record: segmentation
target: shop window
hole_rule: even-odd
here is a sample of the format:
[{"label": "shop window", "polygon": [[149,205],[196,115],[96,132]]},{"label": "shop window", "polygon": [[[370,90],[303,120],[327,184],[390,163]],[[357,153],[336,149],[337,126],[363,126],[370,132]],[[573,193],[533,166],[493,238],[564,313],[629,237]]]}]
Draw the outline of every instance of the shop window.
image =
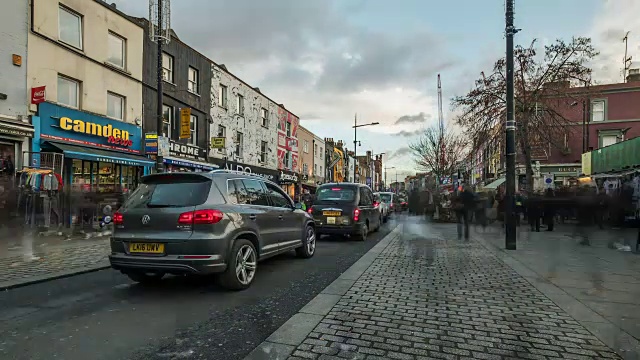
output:
[{"label": "shop window", "polygon": [[237,110],[237,114],[242,115],[244,115],[244,97],[241,95],[237,95],[236,102]]},{"label": "shop window", "polygon": [[188,91],[195,94],[199,94],[199,71],[192,67],[189,67],[188,72]]},{"label": "shop window", "polygon": [[260,154],[260,159],[261,163],[265,164],[267,161],[268,143],[265,141],[261,141]]},{"label": "shop window", "polygon": [[235,147],[235,155],[240,158],[242,158],[243,152],[243,133],[239,132],[236,132]]},{"label": "shop window", "polygon": [[[221,125],[218,125],[217,137],[221,137],[226,138],[226,127]],[[217,149],[220,153],[224,152],[225,149],[221,148]]]},{"label": "shop window", "polygon": [[173,109],[172,107],[167,105],[163,105],[163,123],[162,136],[166,137],[171,138],[171,133],[173,121],[174,114]]},{"label": "shop window", "polygon": [[79,159],[73,159],[72,164],[72,168],[73,174],[72,179],[72,185],[91,185],[91,162],[87,161],[77,160]]},{"label": "shop window", "polygon": [[266,128],[268,128],[269,124],[268,110],[264,108],[261,109],[262,126]]},{"label": "shop window", "polygon": [[99,162],[96,182],[98,186],[98,192],[114,192],[116,189],[116,184],[120,184],[119,167],[111,163]]},{"label": "shop window", "polygon": [[174,57],[166,53],[163,53],[162,58],[162,68],[163,66],[162,72],[163,80],[167,82],[172,83],[174,82]]},{"label": "shop window", "polygon": [[58,74],[57,89],[57,102],[61,104],[76,108],[80,108],[79,107],[80,82],[64,76]]},{"label": "shop window", "polygon": [[124,97],[114,93],[108,92],[107,95],[107,116],[119,120],[124,120],[125,99]]},{"label": "shop window", "polygon": [[59,40],[66,44],[82,50],[83,46],[83,30],[82,17],[80,14],[76,13],[65,7],[61,6],[59,8]]},{"label": "shop window", "polygon": [[190,131],[191,135],[190,138],[189,143],[193,145],[197,145],[197,126],[198,120],[197,116],[191,114],[190,119]]},{"label": "shop window", "polygon": [[109,32],[108,37],[108,55],[107,62],[118,67],[123,69],[125,68],[126,48],[126,40],[122,37],[112,32]]},{"label": "shop window", "polygon": [[221,85],[220,85],[218,93],[218,106],[227,109],[228,105],[228,90],[227,86]]}]

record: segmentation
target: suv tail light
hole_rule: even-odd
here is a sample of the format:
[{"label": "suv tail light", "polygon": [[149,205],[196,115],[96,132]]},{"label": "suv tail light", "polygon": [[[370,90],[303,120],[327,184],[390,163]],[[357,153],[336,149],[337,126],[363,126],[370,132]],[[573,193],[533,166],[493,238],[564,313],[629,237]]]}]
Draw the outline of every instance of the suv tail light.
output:
[{"label": "suv tail light", "polygon": [[178,224],[183,225],[213,224],[218,223],[223,217],[223,213],[218,210],[204,209],[206,210],[198,210],[184,213],[180,214],[178,220]]},{"label": "suv tail light", "polygon": [[357,207],[354,211],[353,219],[356,223],[359,219],[360,213],[360,209],[358,208]]},{"label": "suv tail light", "polygon": [[376,201],[374,203],[374,207],[378,207],[380,204],[380,202]]},{"label": "suv tail light", "polygon": [[115,212],[112,217],[113,224],[115,225],[119,225],[123,224],[123,214],[119,212]]},{"label": "suv tail light", "polygon": [[312,206],[308,208],[307,211],[310,215],[311,214],[313,213],[313,206]]}]

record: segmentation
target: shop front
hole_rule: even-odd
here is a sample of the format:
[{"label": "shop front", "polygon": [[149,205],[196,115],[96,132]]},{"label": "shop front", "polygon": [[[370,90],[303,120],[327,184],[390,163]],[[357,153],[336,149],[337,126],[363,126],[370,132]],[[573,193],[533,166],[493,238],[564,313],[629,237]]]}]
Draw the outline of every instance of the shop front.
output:
[{"label": "shop front", "polygon": [[207,162],[206,149],[194,145],[182,143],[170,139],[170,156],[162,158],[167,172],[204,172],[213,170],[218,168],[218,166]]},{"label": "shop front", "polygon": [[34,129],[32,125],[24,122],[12,117],[8,117],[0,114],[0,177],[9,176],[14,175],[16,168],[20,169],[22,166],[22,151],[29,151],[29,144],[30,140],[34,135]]},{"label": "shop front", "polygon": [[142,155],[142,127],[97,115],[44,102],[38,105],[38,116],[32,116],[35,131],[32,143],[32,150],[27,157],[29,162],[25,166],[50,169],[61,176],[64,185],[69,185],[72,189],[79,188],[85,192],[106,193],[126,193],[136,188],[139,178],[155,163]]},{"label": "shop front", "polygon": [[210,161],[220,168],[228,170],[235,171],[243,172],[260,176],[265,179],[273,182],[278,184],[279,171],[262,167],[251,165],[230,161],[226,161],[226,163],[224,159],[215,158],[211,158]]},{"label": "shop front", "polygon": [[279,170],[278,182],[283,190],[293,199],[299,194],[299,175],[293,172],[285,170]]}]

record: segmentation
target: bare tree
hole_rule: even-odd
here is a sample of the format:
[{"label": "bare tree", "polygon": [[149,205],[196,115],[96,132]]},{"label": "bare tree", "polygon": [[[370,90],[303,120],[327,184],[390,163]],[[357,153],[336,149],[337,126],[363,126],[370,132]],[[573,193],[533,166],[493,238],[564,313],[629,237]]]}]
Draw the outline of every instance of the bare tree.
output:
[{"label": "bare tree", "polygon": [[423,171],[431,172],[435,178],[438,184],[441,184],[444,177],[453,175],[460,161],[463,160],[468,149],[464,136],[460,134],[456,133],[446,126],[441,130],[438,124],[425,128],[421,136],[416,142],[409,145],[413,157],[418,167]]},{"label": "bare tree", "polygon": [[[589,93],[589,87],[592,83],[592,71],[587,64],[598,54],[592,45],[590,38],[579,37],[567,42],[557,39],[553,44],[545,46],[543,55],[538,55],[535,40],[528,47],[516,46],[514,53],[514,65],[515,118],[517,122],[517,141],[521,159],[525,162],[528,184],[532,184],[533,173],[532,160],[536,152],[549,151],[550,147],[564,149],[567,136],[574,131],[570,125],[576,123],[566,117],[567,108],[577,101],[593,95]],[[503,57],[495,63],[491,73],[487,75],[483,72],[481,78],[475,81],[476,87],[463,96],[455,97],[452,101],[452,107],[462,112],[455,120],[472,139],[476,150],[483,145],[502,149],[506,111],[506,61]],[[572,90],[572,86],[582,87],[583,91],[579,92]]]}]

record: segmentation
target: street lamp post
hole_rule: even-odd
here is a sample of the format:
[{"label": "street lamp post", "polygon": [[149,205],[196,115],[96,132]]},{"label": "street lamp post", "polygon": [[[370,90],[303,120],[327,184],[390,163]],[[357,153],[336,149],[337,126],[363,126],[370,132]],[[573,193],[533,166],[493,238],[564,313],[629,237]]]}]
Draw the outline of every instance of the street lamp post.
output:
[{"label": "street lamp post", "polygon": [[516,123],[515,119],[514,78],[514,34],[519,31],[514,27],[514,4],[515,0],[506,0],[506,25],[505,29],[506,33],[506,142],[505,146],[506,164],[506,195],[505,199],[506,205],[505,220],[505,248],[508,250],[516,250],[516,219],[514,211],[515,209],[515,184],[516,176],[515,172],[516,162],[516,148],[515,137]]},{"label": "street lamp post", "polygon": [[354,156],[356,163],[354,169],[354,182],[355,180],[355,174],[359,174],[358,169],[357,148],[358,144],[357,137],[357,128],[361,127],[379,125],[379,122],[375,122],[364,124],[358,125],[357,122],[357,114],[355,114],[354,119],[354,127],[353,125],[354,131]]},{"label": "street lamp post", "polygon": [[385,189],[386,191],[387,179],[388,169],[395,169],[395,167],[387,167],[383,168],[385,169],[384,181],[385,185]]}]

